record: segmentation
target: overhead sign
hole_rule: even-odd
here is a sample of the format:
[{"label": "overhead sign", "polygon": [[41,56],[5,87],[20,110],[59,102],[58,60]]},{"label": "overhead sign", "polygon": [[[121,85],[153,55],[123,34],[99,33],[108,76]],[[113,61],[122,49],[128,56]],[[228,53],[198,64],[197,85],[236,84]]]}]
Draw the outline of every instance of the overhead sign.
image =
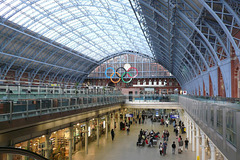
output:
[{"label": "overhead sign", "polygon": [[126,117],[133,117],[133,114],[126,114]]},{"label": "overhead sign", "polygon": [[170,118],[177,118],[175,119],[179,118],[179,115],[170,115]]}]

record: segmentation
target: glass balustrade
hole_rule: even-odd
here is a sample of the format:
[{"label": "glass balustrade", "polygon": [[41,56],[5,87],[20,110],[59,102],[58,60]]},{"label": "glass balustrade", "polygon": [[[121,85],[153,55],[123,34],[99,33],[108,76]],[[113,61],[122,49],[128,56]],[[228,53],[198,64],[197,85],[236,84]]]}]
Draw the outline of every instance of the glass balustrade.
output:
[{"label": "glass balustrade", "polygon": [[5,100],[0,101],[0,121],[10,121],[16,119],[24,118],[43,115],[46,114],[61,112],[96,106],[116,103],[125,102],[125,96],[121,94],[105,94],[101,95],[93,94],[89,94],[87,95],[82,95],[69,97],[55,98],[32,99],[18,99],[17,101],[11,100]]},{"label": "glass balustrade", "polygon": [[178,95],[169,94],[169,95],[152,94],[151,94],[142,94],[138,95],[126,95],[128,102],[178,102]]},{"label": "glass balustrade", "polygon": [[214,98],[199,96],[186,95],[183,95],[179,96],[179,102],[187,112],[190,115],[195,119],[199,121],[203,122],[210,128],[215,131],[219,136],[223,137],[231,144],[236,147],[237,143],[237,125],[239,125],[239,122],[237,122],[237,112],[239,116],[240,114],[240,104],[238,103],[238,99],[234,98],[219,98],[221,97]]}]

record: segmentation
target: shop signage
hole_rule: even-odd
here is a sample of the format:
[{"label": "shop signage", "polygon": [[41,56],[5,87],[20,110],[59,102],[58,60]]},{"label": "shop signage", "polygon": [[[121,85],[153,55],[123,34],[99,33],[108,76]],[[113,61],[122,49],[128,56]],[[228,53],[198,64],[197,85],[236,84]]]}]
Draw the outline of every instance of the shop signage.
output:
[{"label": "shop signage", "polygon": [[126,117],[133,117],[133,114],[126,114]]},{"label": "shop signage", "polygon": [[179,118],[179,115],[170,115],[170,118],[177,118],[175,119]]}]

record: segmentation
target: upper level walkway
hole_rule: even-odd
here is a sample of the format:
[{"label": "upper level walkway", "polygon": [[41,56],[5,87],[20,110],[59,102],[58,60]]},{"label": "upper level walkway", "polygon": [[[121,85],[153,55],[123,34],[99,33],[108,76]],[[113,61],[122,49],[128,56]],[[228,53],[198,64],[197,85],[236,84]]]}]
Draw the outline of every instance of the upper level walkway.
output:
[{"label": "upper level walkway", "polygon": [[206,97],[184,96],[179,96],[179,102],[182,108],[186,111],[186,115],[190,116],[193,122],[189,129],[194,130],[197,125],[209,138],[212,142],[224,155],[227,159],[232,160],[238,159],[240,156],[240,106],[236,100],[230,99],[223,99]]}]

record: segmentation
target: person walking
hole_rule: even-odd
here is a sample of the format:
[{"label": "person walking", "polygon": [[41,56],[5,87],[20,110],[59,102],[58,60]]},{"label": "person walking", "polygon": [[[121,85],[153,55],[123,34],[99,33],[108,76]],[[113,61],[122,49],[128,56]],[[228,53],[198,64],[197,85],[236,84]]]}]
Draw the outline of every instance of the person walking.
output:
[{"label": "person walking", "polygon": [[163,154],[163,146],[162,142],[160,142],[159,147],[160,156],[164,155]]},{"label": "person walking", "polygon": [[127,135],[129,135],[130,128],[128,126],[126,127],[127,129]]},{"label": "person walking", "polygon": [[115,134],[113,129],[111,130],[112,142],[114,140]]},{"label": "person walking", "polygon": [[183,149],[183,142],[182,137],[179,142],[179,148],[181,151],[182,153]]},{"label": "person walking", "polygon": [[166,139],[168,142],[169,137],[169,133],[167,129],[166,134]]},{"label": "person walking", "polygon": [[174,140],[173,142],[172,147],[172,154],[175,154],[176,145]]},{"label": "person walking", "polygon": [[167,143],[168,142],[164,141],[163,146],[163,154],[165,157],[167,148]]},{"label": "person walking", "polygon": [[186,137],[185,144],[185,150],[188,150],[188,144],[189,142],[187,138]]}]

